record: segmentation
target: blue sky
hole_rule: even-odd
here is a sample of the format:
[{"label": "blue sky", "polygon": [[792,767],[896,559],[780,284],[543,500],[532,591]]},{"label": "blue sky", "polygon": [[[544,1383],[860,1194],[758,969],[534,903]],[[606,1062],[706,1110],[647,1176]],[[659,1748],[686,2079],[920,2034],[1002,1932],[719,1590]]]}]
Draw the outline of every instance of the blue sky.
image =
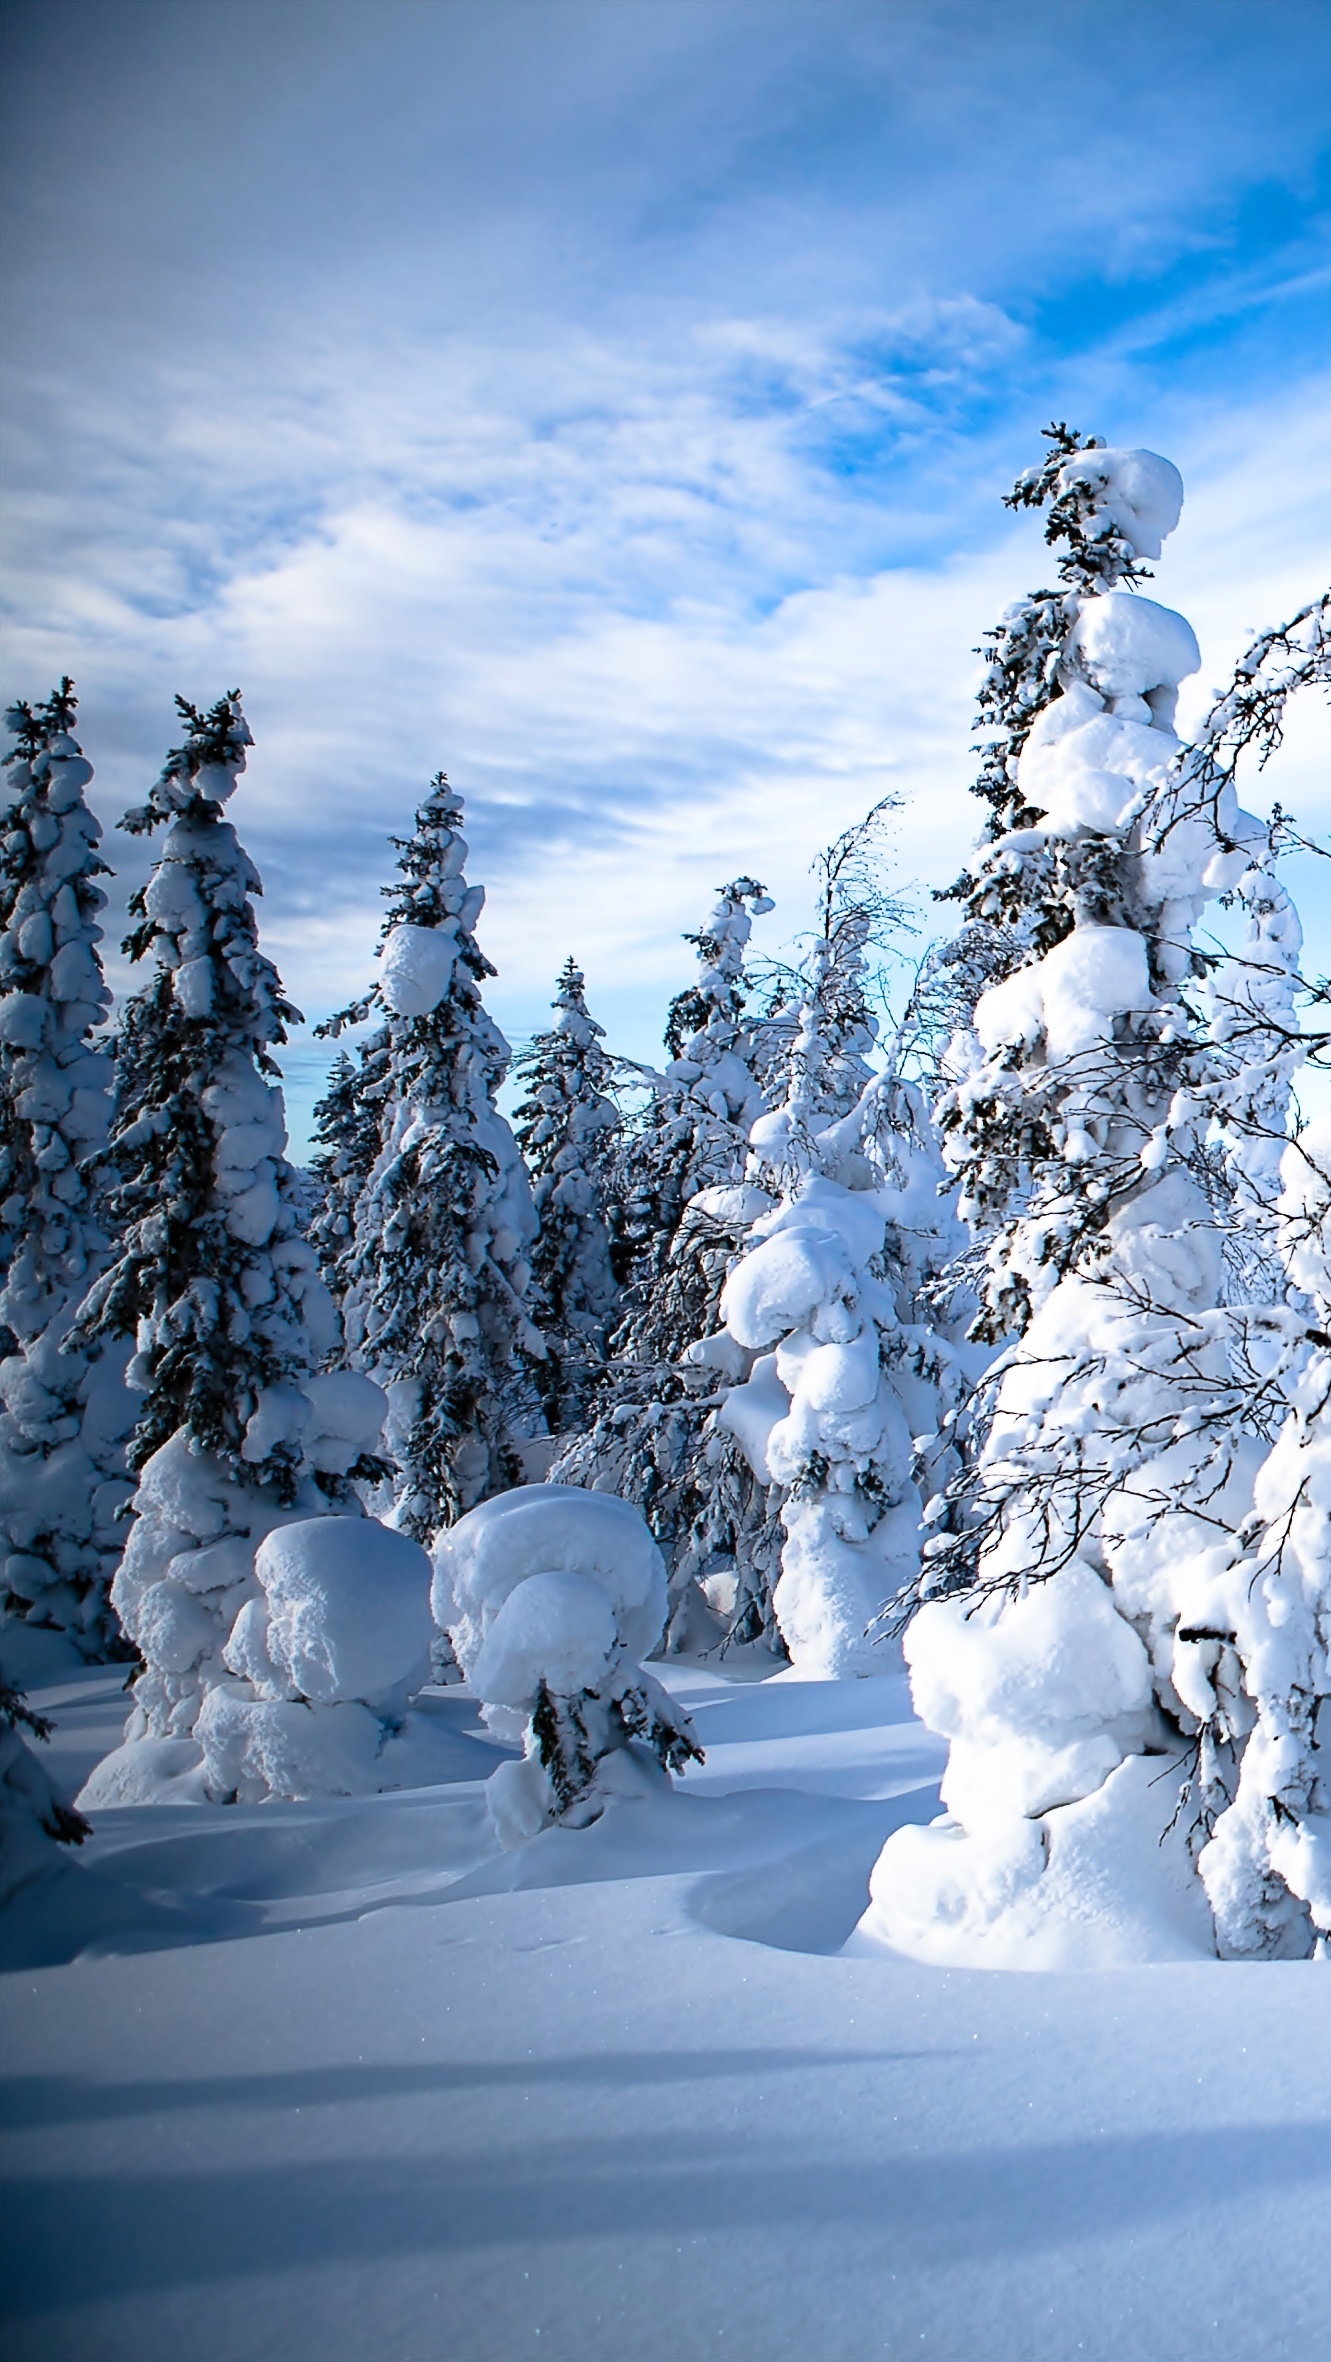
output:
[{"label": "blue sky", "polygon": [[[1322,0],[1121,0],[1113,10],[1067,0],[419,0],[10,0],[3,43],[5,545],[0,687],[31,696],[72,671],[107,820],[140,794],[169,740],[173,691],[206,698],[240,680],[258,744],[234,814],[265,875],[264,938],[311,1017],[358,989],[369,971],[390,832],[441,764],[465,795],[497,1015],[515,1039],[540,1022],[559,963],[573,950],[617,1046],[649,1057],[713,885],[746,868],[772,887],[771,949],[805,923],[806,866],[818,844],[890,787],[901,793],[900,877],[926,885],[954,875],[975,822],[966,794],[974,641],[1001,605],[1046,575],[1037,528],[999,503],[1050,415],[1172,456],[1189,496],[1157,585],[1197,626],[1205,659],[1191,714],[1252,630],[1323,588],[1331,571],[1331,13]],[[1331,722],[1310,708],[1266,784],[1316,829],[1331,829]],[[1316,873],[1305,881],[1313,966],[1331,968],[1331,903]],[[121,837],[113,855],[128,880],[140,855]]]}]

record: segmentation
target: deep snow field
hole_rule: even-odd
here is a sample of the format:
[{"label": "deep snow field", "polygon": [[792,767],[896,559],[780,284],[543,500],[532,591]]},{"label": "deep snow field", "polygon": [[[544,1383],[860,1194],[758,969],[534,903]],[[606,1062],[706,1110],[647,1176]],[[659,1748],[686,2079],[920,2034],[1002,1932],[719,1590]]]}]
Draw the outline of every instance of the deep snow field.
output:
[{"label": "deep snow field", "polygon": [[[3,2237],[7,2362],[677,2362],[930,2356],[956,2362],[1312,2357],[1330,2346],[1331,1988],[1324,1964],[1236,1967],[1201,1961],[1085,1975],[958,1973],[916,1966],[856,1933],[873,1861],[892,1827],[934,1815],[943,1748],[912,1717],[903,1676],[817,1683],[657,1666],[694,1715],[708,1758],[670,1793],[615,1800],[598,1823],[498,1853],[477,1785],[496,1759],[464,1691],[432,1692],[426,1707],[451,1733],[452,1784],[349,1803],[106,1811],[74,1869],[8,1916],[3,1932]],[[91,1668],[33,1684],[32,1701],[58,1720],[48,1761],[71,1793],[121,1732],[121,1675]]]}]

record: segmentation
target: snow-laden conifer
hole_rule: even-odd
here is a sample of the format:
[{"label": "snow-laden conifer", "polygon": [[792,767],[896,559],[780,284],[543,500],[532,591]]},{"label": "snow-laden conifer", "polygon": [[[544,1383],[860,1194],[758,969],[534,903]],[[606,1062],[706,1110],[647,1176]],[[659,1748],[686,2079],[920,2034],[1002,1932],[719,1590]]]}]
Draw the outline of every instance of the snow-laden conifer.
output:
[{"label": "snow-laden conifer", "polygon": [[976,1468],[929,1509],[937,1524],[906,1645],[919,1712],[952,1741],[943,1795],[951,1820],[889,1841],[875,1878],[877,1910],[893,1941],[938,1957],[999,1957],[1014,1942],[1057,1945],[1077,1912],[1068,1862],[1117,1855],[1131,1880],[1173,1879],[1173,1908],[1194,1920],[1202,1900],[1176,1816],[1167,1863],[1158,1843],[1178,1804],[1187,1710],[1168,1670],[1179,1616],[1174,1567],[1248,1512],[1263,1413],[1273,1408],[1281,1319],[1222,1308],[1222,1233],[1196,1169],[1211,1130],[1208,1017],[1197,990],[1193,929],[1208,899],[1236,887],[1266,836],[1238,807],[1231,779],[1203,794],[1171,729],[1178,684],[1200,661],[1185,619],[1128,589],[1179,517],[1178,474],[1155,455],[1094,447],[1058,452],[1030,487],[1069,542],[1062,595],[1044,633],[1035,716],[989,793],[994,830],[968,888],[972,924],[1001,927],[1016,965],[977,999],[972,1035],[957,1044],[939,1119],[966,1213],[988,1239],[981,1335],[1008,1345],[996,1369],[994,1420]]},{"label": "snow-laden conifer", "polygon": [[390,905],[379,948],[380,976],[369,994],[322,1030],[333,1033],[380,1011],[387,1034],[378,1154],[357,1202],[353,1240],[342,1263],[347,1282],[344,1311],[350,1357],[388,1390],[391,1407],[389,1442],[398,1464],[394,1518],[404,1531],[423,1540],[493,1493],[522,1480],[524,1449],[544,1428],[534,1375],[544,1348],[525,1302],[536,1226],[530,1187],[511,1129],[495,1106],[511,1053],[480,997],[483,980],[495,972],[475,940],[485,889],[465,883],[461,801],[439,773],[419,810],[412,836],[398,840],[400,881],[384,890]]},{"label": "snow-laden conifer", "polygon": [[131,903],[130,958],[154,958],[153,978],[126,1003],[120,1025],[117,1111],[110,1151],[117,1178],[109,1200],[120,1243],[117,1258],[93,1285],[77,1317],[77,1340],[132,1337],[128,1381],[143,1398],[128,1457],[139,1478],[133,1526],[113,1589],[113,1604],[145,1660],[123,1749],[99,1769],[97,1801],[134,1801],[197,1761],[197,1748],[153,1757],[152,1741],[188,1741],[210,1688],[231,1678],[221,1655],[240,1607],[258,1594],[252,1565],[259,1542],[277,1524],[347,1506],[347,1475],[378,1468],[370,1453],[384,1412],[379,1391],[351,1374],[312,1375],[337,1338],[336,1312],[297,1221],[295,1175],[285,1156],[284,1109],[272,1052],[297,1016],[259,945],[252,901],[261,881],[223,814],[253,743],[236,692],[203,713],[179,700],[186,731],[144,804],[121,823],[135,835],[166,830],[156,867]]},{"label": "snow-laden conifer", "polygon": [[947,1473],[947,1432],[961,1395],[961,1363],[926,1315],[924,1289],[956,1249],[955,1222],[940,1201],[941,1165],[919,1094],[892,1073],[867,1078],[851,1111],[840,1112],[842,997],[831,939],[816,948],[792,1046],[785,1102],[753,1125],[751,1169],[765,1200],[726,1281],[719,1308],[725,1327],[696,1354],[739,1381],[725,1394],[715,1424],[738,1439],[756,1477],[779,1503],[785,1539],[770,1604],[794,1667],[818,1678],[880,1670],[870,1629],[883,1604],[918,1568],[921,1465]]},{"label": "snow-laden conifer", "polygon": [[[651,1077],[648,1105],[627,1129],[614,1167],[614,1259],[624,1287],[625,1310],[612,1339],[608,1373],[590,1430],[565,1446],[551,1473],[556,1481],[619,1495],[642,1509],[670,1567],[671,1640],[683,1644],[695,1620],[696,1580],[712,1558],[733,1555],[732,1519],[773,1541],[775,1529],[753,1500],[750,1475],[728,1438],[719,1438],[706,1463],[699,1457],[715,1385],[706,1371],[681,1367],[688,1348],[712,1332],[727,1265],[760,1201],[743,1179],[749,1128],[766,1104],[760,1073],[767,1045],[764,1026],[749,1017],[745,957],[754,918],[773,907],[758,881],[744,875],[722,889],[702,928],[688,938],[698,954],[697,978],[669,1006],[665,1045],[675,1053],[662,1076]],[[746,1614],[746,1639],[760,1631]]]},{"label": "snow-laden conifer", "polygon": [[559,977],[554,1026],[534,1037],[515,1063],[526,1094],[515,1118],[515,1132],[530,1173],[539,1228],[532,1254],[533,1306],[547,1348],[540,1386],[552,1433],[568,1433],[584,1426],[595,1386],[605,1367],[607,1333],[619,1302],[606,1215],[611,1155],[619,1127],[619,1112],[608,1094],[614,1068],[602,1045],[606,1034],[587,1009],[584,977],[570,957]]},{"label": "snow-laden conifer", "polygon": [[8,1613],[67,1630],[85,1654],[98,1656],[117,1641],[107,1595],[125,1533],[114,1514],[127,1495],[123,1446],[134,1410],[123,1384],[124,1352],[112,1346],[89,1352],[66,1347],[71,1311],[109,1253],[101,1194],[110,1110],[111,1058],[91,1039],[110,1003],[98,955],[105,863],[98,850],[102,830],[84,800],[92,770],[73,735],[77,700],[67,678],[44,704],[11,707],[0,881],[0,1243],[4,1258],[0,1321],[12,1348],[0,1367],[0,1523]]},{"label": "snow-laden conifer", "polygon": [[322,1275],[340,1310],[349,1282],[348,1264],[355,1233],[356,1204],[378,1157],[384,1097],[388,1081],[388,1033],[381,1025],[367,1039],[357,1043],[354,1057],[343,1048],[332,1061],[324,1095],[314,1108],[314,1151],[309,1165],[318,1196],[306,1233],[318,1254]]}]

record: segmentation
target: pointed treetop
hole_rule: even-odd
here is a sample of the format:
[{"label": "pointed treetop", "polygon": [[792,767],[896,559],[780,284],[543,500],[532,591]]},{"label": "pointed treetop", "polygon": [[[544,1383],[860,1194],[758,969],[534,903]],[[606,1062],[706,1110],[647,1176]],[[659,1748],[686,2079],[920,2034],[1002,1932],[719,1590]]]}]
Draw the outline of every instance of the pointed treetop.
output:
[{"label": "pointed treetop", "polygon": [[31,760],[50,748],[52,740],[72,730],[78,703],[70,676],[63,677],[48,699],[34,707],[24,700],[17,700],[5,711],[5,727],[15,736],[16,744],[4,758],[5,766]]},{"label": "pointed treetop", "polygon": [[744,959],[753,917],[767,914],[774,906],[763,885],[746,874],[719,889],[717,902],[702,929],[683,935],[697,949],[701,971],[693,984],[674,997],[670,1005],[664,1039],[674,1058],[681,1057],[685,1043],[712,1023],[738,1025],[742,1018],[745,998]]},{"label": "pointed treetop", "polygon": [[177,694],[175,701],[178,714],[188,727],[183,744],[170,750],[146,803],[127,812],[118,825],[129,834],[144,835],[191,807],[210,806],[207,817],[215,818],[245,768],[246,750],[254,742],[241,708],[241,691],[235,688],[204,711]]}]

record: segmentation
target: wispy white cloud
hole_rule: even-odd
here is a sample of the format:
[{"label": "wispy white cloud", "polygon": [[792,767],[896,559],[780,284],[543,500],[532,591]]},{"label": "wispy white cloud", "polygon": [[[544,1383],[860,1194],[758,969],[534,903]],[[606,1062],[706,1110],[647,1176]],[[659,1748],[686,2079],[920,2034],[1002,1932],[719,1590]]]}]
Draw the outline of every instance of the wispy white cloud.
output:
[{"label": "wispy white cloud", "polygon": [[[1199,624],[1209,679],[1222,674],[1246,631],[1320,587],[1331,504],[1323,437],[1326,231],[1317,193],[1331,37],[1321,6],[1290,0],[1283,43],[1224,47],[1250,25],[1246,6],[1129,3],[1093,30],[1041,0],[1018,12],[788,0],[692,5],[359,5],[353,0],[195,12],[125,0],[112,41],[98,8],[73,0],[60,19],[21,3],[7,158],[24,224],[11,266],[6,684],[29,692],[73,670],[109,817],[160,760],[176,686],[200,696],[242,681],[260,745],[236,813],[267,874],[265,929],[298,1000],[319,1014],[366,975],[392,830],[441,762],[467,795],[501,1018],[519,1032],[538,1020],[557,963],[574,948],[625,1046],[648,1053],[709,888],[738,867],[757,867],[779,898],[769,933],[796,928],[811,851],[888,787],[902,791],[901,874],[941,883],[965,858],[972,646],[998,607],[1046,571],[1033,525],[1006,519],[997,501],[1047,412],[1171,450],[1188,475],[1190,503],[1158,588]],[[1279,792],[1323,815],[1316,714],[1291,735]],[[59,74],[63,171],[48,171],[39,92]]]}]

